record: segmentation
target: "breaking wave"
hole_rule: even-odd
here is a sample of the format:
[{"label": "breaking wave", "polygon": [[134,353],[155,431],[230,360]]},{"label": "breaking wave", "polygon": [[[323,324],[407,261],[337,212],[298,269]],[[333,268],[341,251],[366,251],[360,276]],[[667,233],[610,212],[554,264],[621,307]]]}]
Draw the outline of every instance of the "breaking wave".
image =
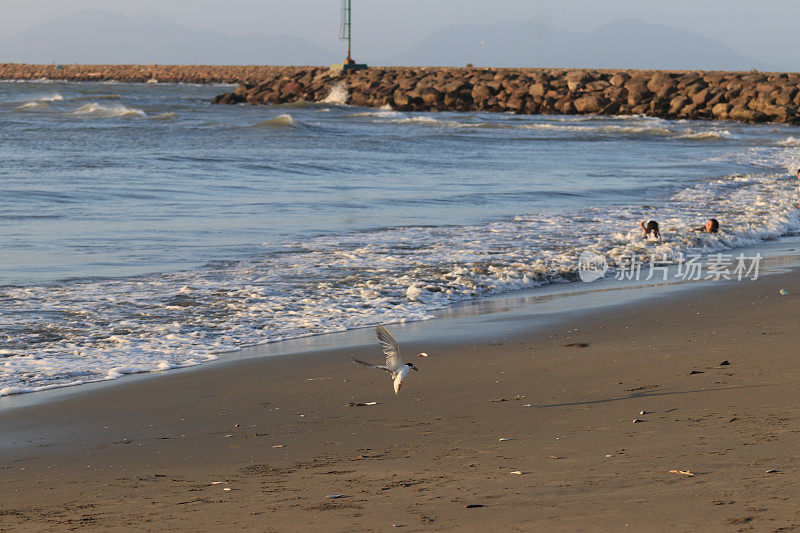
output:
[{"label": "breaking wave", "polygon": [[339,105],[346,105],[349,98],[349,92],[345,82],[337,82],[332,88],[328,96],[321,101],[321,103]]},{"label": "breaking wave", "polygon": [[294,120],[291,115],[287,114],[283,114],[271,119],[266,121],[260,122],[251,127],[279,128],[294,127],[296,124]]},{"label": "breaking wave", "polygon": [[84,105],[70,113],[77,116],[96,118],[138,117],[145,117],[146,113],[140,109],[130,108],[123,105],[111,106],[105,106],[95,102]]},{"label": "breaking wave", "polygon": [[[244,346],[339,331],[374,324],[433,318],[435,311],[464,300],[575,279],[578,254],[587,250],[605,255],[613,266],[632,253],[674,261],[681,253],[709,253],[759,243],[800,229],[794,181],[783,175],[734,175],[675,191],[658,213],[664,239],[658,242],[644,241],[635,222],[651,215],[639,206],[596,207],[557,215],[529,214],[477,225],[400,227],[317,238],[287,244],[284,252],[267,254],[257,260],[211,263],[202,269],[125,279],[81,280],[54,285],[1,287],[0,296],[4,304],[0,327],[8,336],[0,361],[4,386],[0,395],[116,378],[129,373],[150,372],[198,364]],[[708,218],[710,212],[723,223],[719,235],[699,234],[687,230]],[[578,220],[582,231],[573,231]]]}]

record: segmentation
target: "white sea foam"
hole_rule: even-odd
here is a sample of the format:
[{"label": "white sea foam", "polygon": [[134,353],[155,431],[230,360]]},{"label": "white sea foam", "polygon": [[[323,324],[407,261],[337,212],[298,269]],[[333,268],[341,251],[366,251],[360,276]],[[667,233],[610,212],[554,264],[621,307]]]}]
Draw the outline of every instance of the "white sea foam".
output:
[{"label": "white sea foam", "polygon": [[24,103],[17,108],[19,110],[40,110],[49,108],[49,104],[45,102],[37,101],[28,102]]},{"label": "white sea foam", "polygon": [[123,105],[107,106],[92,102],[72,111],[73,115],[85,117],[98,118],[136,117],[146,117],[145,112],[139,109],[130,108]]},{"label": "white sea foam", "polygon": [[322,103],[340,105],[346,105],[349,98],[349,92],[346,83],[342,81],[335,84],[326,98],[321,101]]},{"label": "white sea foam", "polygon": [[791,147],[800,146],[800,138],[796,138],[796,137],[791,136],[787,138],[779,141],[776,143],[781,146],[789,146]]},{"label": "white sea foam", "polygon": [[[0,317],[0,329],[7,336],[0,364],[0,396],[81,382],[116,379],[131,373],[154,372],[195,365],[217,358],[219,353],[255,344],[339,331],[371,324],[430,319],[435,311],[461,301],[550,283],[575,280],[578,253],[588,250],[607,256],[613,266],[630,253],[675,259],[680,253],[718,251],[755,244],[799,229],[795,183],[790,177],[765,174],[736,176],[708,181],[676,192],[657,212],[664,238],[658,242],[643,241],[636,221],[654,216],[639,206],[596,207],[557,215],[523,215],[479,225],[399,228],[322,237],[286,245],[287,251],[248,261],[210,264],[208,268],[132,278],[73,281],[55,285],[0,287],[5,312]],[[685,232],[686,227],[699,225],[712,214],[724,224],[719,235]]]},{"label": "white sea foam", "polygon": [[657,137],[704,141],[736,137],[730,131],[721,129],[693,129],[679,123],[663,121],[640,121],[636,124],[608,124],[606,120],[599,124],[597,116],[591,120],[570,118],[545,121],[518,120],[501,122],[483,120],[475,121],[453,118],[438,118],[429,114],[420,114],[408,115],[396,112],[371,111],[359,113],[352,116],[373,117],[384,122],[399,124],[410,124],[457,129],[488,129],[527,130],[571,135],[576,133],[588,136],[617,137]]}]

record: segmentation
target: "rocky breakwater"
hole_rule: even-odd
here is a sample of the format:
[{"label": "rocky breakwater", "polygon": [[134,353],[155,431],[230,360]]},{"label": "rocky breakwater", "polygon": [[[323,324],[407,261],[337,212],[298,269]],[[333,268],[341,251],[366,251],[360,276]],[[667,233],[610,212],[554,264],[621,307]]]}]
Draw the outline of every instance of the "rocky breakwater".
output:
[{"label": "rocky breakwater", "polygon": [[334,73],[325,68],[299,68],[292,71],[271,71],[257,82],[241,84],[234,92],[216,96],[214,104],[276,104],[299,101],[319,102],[339,92],[343,103],[367,107],[389,106],[398,111],[472,111],[511,112],[521,114],[553,114],[644,115],[671,119],[730,120],[752,122],[800,123],[797,111],[800,104],[800,74],[790,73],[676,71],[521,69],[417,68],[377,68],[347,73]]},{"label": "rocky breakwater", "polygon": [[91,82],[110,81],[140,83],[148,82],[171,83],[194,83],[198,84],[221,83],[255,83],[261,80],[274,78],[278,76],[293,75],[299,71],[308,69],[304,67],[290,67],[210,65],[39,65],[12,63],[0,64],[0,79],[27,80],[41,80],[86,81]]}]

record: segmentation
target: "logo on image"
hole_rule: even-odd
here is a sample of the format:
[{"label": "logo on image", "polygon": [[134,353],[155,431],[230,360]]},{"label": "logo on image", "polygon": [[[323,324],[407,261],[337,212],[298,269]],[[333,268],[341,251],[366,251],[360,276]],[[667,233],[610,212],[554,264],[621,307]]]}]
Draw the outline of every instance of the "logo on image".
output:
[{"label": "logo on image", "polygon": [[608,264],[604,256],[590,251],[585,251],[580,254],[579,258],[578,271],[580,279],[584,282],[592,282],[604,277],[608,269]]}]

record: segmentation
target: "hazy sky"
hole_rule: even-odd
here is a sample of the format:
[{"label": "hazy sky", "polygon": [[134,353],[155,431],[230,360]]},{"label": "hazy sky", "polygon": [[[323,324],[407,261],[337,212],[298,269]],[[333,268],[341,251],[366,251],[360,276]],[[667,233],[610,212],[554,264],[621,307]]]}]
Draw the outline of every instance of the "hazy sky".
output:
[{"label": "hazy sky", "polygon": [[[625,18],[637,18],[648,22],[680,27],[723,41],[743,55],[769,62],[800,56],[800,1],[794,0],[675,0],[482,0],[353,0],[354,56],[366,58],[393,56],[440,27],[456,24],[486,24],[508,19],[521,19],[549,24],[565,29],[588,31],[602,24]],[[213,28],[232,35],[259,33],[266,35],[287,34],[305,38],[334,51],[342,50],[342,45],[337,41],[340,0],[12,0],[0,0],[0,38],[49,19],[87,9],[107,9],[130,15],[153,14],[199,29]]]}]

